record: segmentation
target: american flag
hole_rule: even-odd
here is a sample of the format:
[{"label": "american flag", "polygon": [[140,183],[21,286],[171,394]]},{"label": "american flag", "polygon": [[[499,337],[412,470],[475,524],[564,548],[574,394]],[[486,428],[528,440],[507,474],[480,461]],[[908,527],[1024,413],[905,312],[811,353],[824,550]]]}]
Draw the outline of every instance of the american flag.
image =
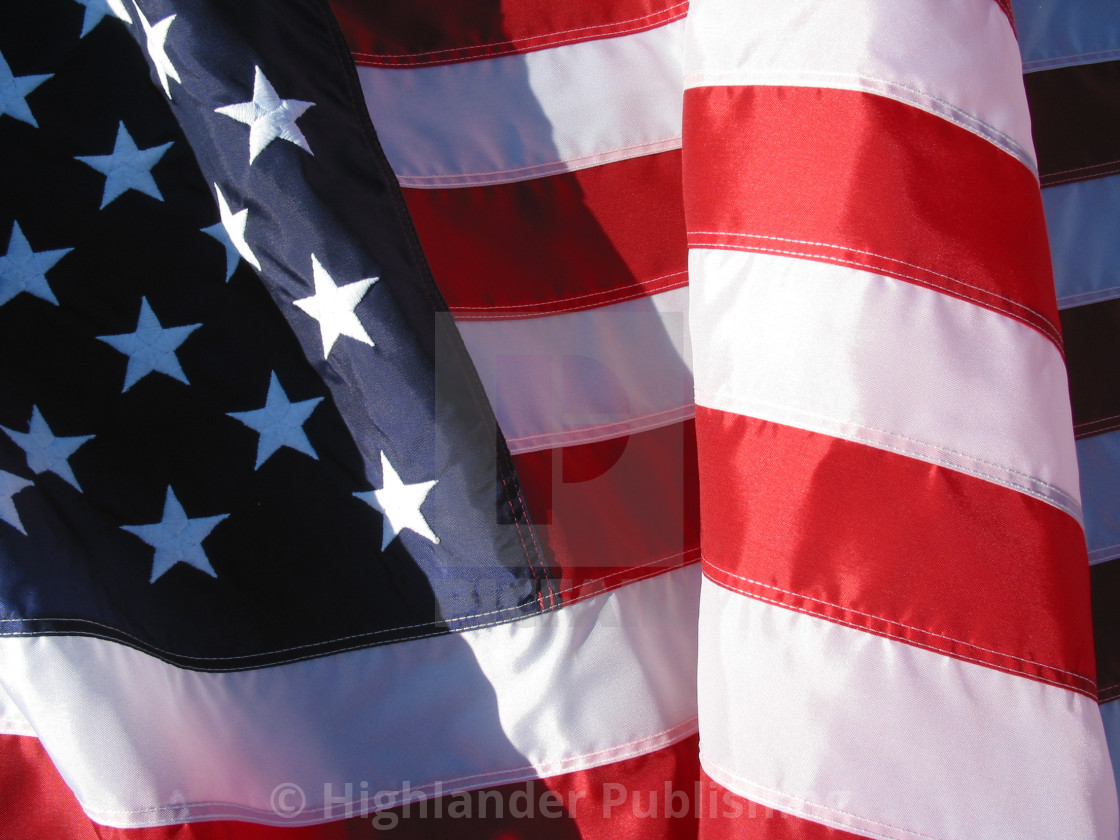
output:
[{"label": "american flag", "polygon": [[1114,369],[1117,178],[1116,86],[1120,31],[1115,9],[1048,3],[1020,14],[993,0],[748,3],[369,3],[358,0],[41,0],[0,9],[0,146],[7,154],[0,257],[0,766],[2,838],[440,837],[825,838],[1117,837],[1116,796],[1108,751],[1118,670],[1108,561],[1120,554]]}]

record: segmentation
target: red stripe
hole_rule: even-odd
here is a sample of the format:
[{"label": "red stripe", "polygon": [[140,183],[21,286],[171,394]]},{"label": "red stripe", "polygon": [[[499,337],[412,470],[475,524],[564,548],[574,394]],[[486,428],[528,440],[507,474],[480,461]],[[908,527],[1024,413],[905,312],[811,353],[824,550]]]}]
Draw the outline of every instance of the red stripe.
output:
[{"label": "red stripe", "polygon": [[546,554],[560,580],[560,597],[570,602],[699,560],[699,514],[694,421],[690,421],[607,441],[516,455],[514,459],[528,506]]},{"label": "red stripe", "polygon": [[82,810],[76,798],[61,777],[37,738],[13,735],[0,735],[0,829],[0,836],[7,840],[42,840],[58,838],[68,840],[345,840],[356,837],[364,837],[365,821],[357,819],[306,827],[278,827],[231,821],[218,821],[137,829],[116,829],[95,824]]},{"label": "red stripe", "polygon": [[700,800],[704,806],[698,840],[860,840],[860,836],[838,829],[830,828],[808,820],[764,806],[739,796],[713,780],[705,773],[701,772]]},{"label": "red stripe", "polygon": [[[6,840],[219,840],[354,840],[389,836],[398,840],[497,838],[612,840],[619,836],[656,840],[692,840],[696,837],[695,792],[699,770],[696,735],[643,756],[588,770],[515,785],[507,785],[388,810],[379,817],[360,816],[316,826],[298,827],[268,826],[243,822],[217,821],[139,829],[115,829],[96,825],[85,815],[36,738],[0,734],[0,835]],[[361,780],[354,780],[355,790],[360,790]]]},{"label": "red stripe", "polygon": [[1066,514],[1032,497],[935,465],[852,442],[734,414],[697,407],[705,572],[718,583],[750,596],[977,663],[1075,689],[1096,697],[1087,554],[1080,525]]},{"label": "red stripe", "polygon": [[674,151],[631,159],[555,176],[500,185],[451,189],[405,189],[404,194],[435,277],[457,318],[516,318],[593,308],[687,285],[687,258],[681,190],[680,151]]},{"label": "red stripe", "polygon": [[857,267],[933,288],[1021,320],[1060,344],[1057,310],[1040,194],[1035,177],[1019,162],[984,139],[937,116],[885,97],[845,90],[762,86],[701,88],[686,91],[684,115],[684,183],[689,245],[785,254]]},{"label": "red stripe", "polygon": [[438,64],[524,52],[644,31],[684,17],[688,7],[687,0],[614,0],[606,4],[595,0],[565,0],[562,4],[545,0],[525,0],[498,2],[491,0],[465,0],[453,3],[446,0],[401,0],[397,2],[370,2],[366,0],[331,0],[332,7],[358,64],[374,66],[401,66]]}]

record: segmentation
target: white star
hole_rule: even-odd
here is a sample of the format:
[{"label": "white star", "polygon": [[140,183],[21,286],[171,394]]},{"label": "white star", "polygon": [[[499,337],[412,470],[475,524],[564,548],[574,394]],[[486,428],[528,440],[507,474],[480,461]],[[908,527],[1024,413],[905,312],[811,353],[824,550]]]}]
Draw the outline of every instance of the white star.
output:
[{"label": "white star", "polygon": [[0,519],[18,530],[21,534],[27,534],[14,504],[13,497],[26,487],[31,486],[33,482],[2,470],[0,470]]},{"label": "white star", "polygon": [[166,52],[166,41],[169,29],[175,19],[176,15],[169,16],[158,21],[154,24],[150,24],[146,17],[134,0],[134,5],[146,37],[146,48],[151,58],[153,65],[167,96],[171,98],[169,83],[169,78],[173,79],[181,84],[181,79]]},{"label": "white star", "polygon": [[251,101],[220,107],[214,111],[250,126],[250,165],[274,139],[280,138],[288,141],[313,154],[304,136],[296,124],[296,120],[308,109],[313,106],[312,102],[290,99],[280,99],[258,65],[255,69],[255,77],[253,97]]},{"label": "white star", "polygon": [[158,523],[143,525],[122,525],[122,529],[128,531],[156,549],[149,583],[153,583],[176,563],[183,562],[215,578],[217,574],[211,565],[201,543],[219,523],[227,518],[229,514],[189,519],[169,485],[167,492],[162,520]]},{"label": "white star", "polygon": [[287,446],[318,460],[317,454],[306,435],[303,425],[323,397],[312,398],[294,403],[290,401],[280,384],[277,375],[273,371],[264,407],[253,411],[230,412],[229,415],[260,433],[255,468],[257,469],[282,446]]},{"label": "white star", "polygon": [[18,432],[4,427],[0,427],[26,454],[28,468],[38,475],[44,472],[53,472],[80,491],[81,489],[68,462],[68,458],[82,445],[93,438],[93,435],[56,437],[42,416],[37,406],[33,406],[28,432]]},{"label": "white star", "polygon": [[226,268],[225,277],[226,283],[230,280],[241,258],[224,225],[220,221],[199,230],[203,233],[209,235],[223,246],[226,259]]},{"label": "white star", "polygon": [[412,484],[404,484],[389,462],[385,453],[381,451],[382,478],[383,488],[379,490],[356,492],[355,496],[383,514],[383,539],[381,549],[385,549],[406,527],[435,544],[439,544],[440,540],[431,529],[420,510],[427,496],[439,480],[434,480]]},{"label": "white star", "polygon": [[123,0],[75,0],[85,8],[82,29],[80,37],[84,37],[108,14],[112,14],[128,23],[132,23],[131,17],[123,4]]},{"label": "white star", "polygon": [[200,324],[166,328],[161,325],[146,299],[142,298],[141,308],[136,330],[132,333],[97,337],[129,357],[122,394],[141,378],[154,371],[162,372],[186,384],[190,384],[179,363],[175,351]]},{"label": "white star", "polygon": [[67,248],[33,252],[17,221],[13,226],[6,255],[0,256],[0,306],[4,305],[21,292],[27,292],[57,306],[58,302],[46,279],[46,274],[59,260],[73,249]]},{"label": "white star", "polygon": [[319,322],[323,346],[324,358],[328,357],[335,341],[341,334],[360,341],[372,347],[374,343],[357,317],[354,310],[368,290],[379,278],[367,278],[342,286],[338,286],[312,253],[313,274],[315,290],[314,296],[293,301],[295,305]]},{"label": "white star", "polygon": [[100,207],[104,207],[128,190],[133,189],[161,201],[163,198],[151,173],[152,167],[158,162],[173,143],[168,143],[142,150],[138,149],[122,121],[118,130],[113,152],[107,155],[89,156],[76,156],[77,160],[81,161],[107,176]]},{"label": "white star", "polygon": [[[261,267],[258,259],[252,251],[246,240],[245,232],[247,223],[248,207],[233,213],[223,193],[218,185],[214,184],[222,226],[225,230],[229,241],[235,249],[237,253],[259,271]],[[232,273],[227,260],[227,280]]]},{"label": "white star", "polygon": [[14,77],[2,53],[0,53],[0,116],[5,114],[34,127],[39,127],[26,102],[26,97],[41,84],[54,74],[45,74]]}]

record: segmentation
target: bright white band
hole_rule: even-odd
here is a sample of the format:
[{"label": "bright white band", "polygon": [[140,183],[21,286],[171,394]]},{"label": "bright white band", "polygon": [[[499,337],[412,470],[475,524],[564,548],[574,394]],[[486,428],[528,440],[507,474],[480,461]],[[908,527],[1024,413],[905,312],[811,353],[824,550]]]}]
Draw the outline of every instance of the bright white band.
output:
[{"label": "bright white band", "polygon": [[[21,710],[88,814],[99,823],[125,828],[224,818],[293,825],[336,819],[345,814],[344,790],[349,782],[355,806],[362,796],[384,808],[408,794],[416,798],[454,792],[595,767],[658,749],[695,731],[695,661],[699,569],[694,564],[543,615],[491,627],[243,672],[203,673],[180,669],[121,645],[83,636],[11,637],[0,640],[3,688]],[[281,802],[272,797],[280,785],[289,785]]]},{"label": "bright white band", "polygon": [[848,439],[934,463],[1035,496],[1080,518],[1080,497],[1065,365],[1054,344],[1040,333],[1010,317],[918,285],[843,266],[776,255],[694,248],[690,253],[692,324],[697,404]]},{"label": "bright white band", "polygon": [[677,21],[648,31],[495,58],[421,68],[357,68],[366,102],[388,159],[403,187],[448,187],[501,183],[535,178],[680,147],[683,97],[681,56],[685,21]]},{"label": "bright white band", "polygon": [[1114,839],[1120,829],[1108,750],[1097,704],[1082,694],[980,666],[739,595],[705,579],[701,597],[699,710],[702,761],[707,774],[740,796],[828,825],[880,840],[969,840],[979,838]]},{"label": "bright white band", "polygon": [[687,87],[722,85],[787,85],[858,90],[883,95],[938,115],[988,139],[1032,168],[1036,167],[1018,46],[1007,17],[992,0],[873,0],[856,4],[835,0],[753,0],[706,0],[689,7],[684,81]]},{"label": "bright white band", "polygon": [[682,288],[604,307],[536,318],[461,322],[457,325],[482,379],[510,449],[515,453],[597,441],[665,426],[693,416],[687,288]]}]

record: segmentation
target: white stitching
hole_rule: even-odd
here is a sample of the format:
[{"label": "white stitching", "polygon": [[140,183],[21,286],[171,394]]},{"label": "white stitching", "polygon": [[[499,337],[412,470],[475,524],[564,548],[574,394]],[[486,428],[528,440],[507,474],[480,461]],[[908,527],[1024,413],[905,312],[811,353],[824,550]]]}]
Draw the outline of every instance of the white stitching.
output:
[{"label": "white stitching", "polygon": [[[826,248],[875,257],[937,276],[954,283],[997,298],[1036,316],[1043,324],[1028,324],[1043,332],[1057,344],[1059,351],[1063,350],[1059,331],[1047,316],[1031,307],[999,293],[923,266],[874,252],[836,244],[753,233],[740,233],[713,231],[690,231],[689,236],[695,235],[721,236],[772,240]],[[933,283],[928,280],[898,273],[903,278],[959,295],[986,308],[991,308],[1024,323],[1030,323],[1006,309],[995,307],[951,289]],[[799,252],[747,247],[746,250],[765,250],[772,253],[787,254],[795,256],[823,258],[837,262],[866,267],[876,271],[881,268],[854,261],[847,261],[822,255],[816,255]],[[1043,325],[1050,328],[1051,332],[1043,329]]]},{"label": "white stitching", "polygon": [[[761,587],[875,621],[913,631],[924,636],[938,638],[981,652],[1035,666],[1042,669],[1062,674],[1082,682],[1096,690],[1096,682],[1084,675],[1008,653],[986,648],[960,639],[871,614],[751,579],[723,568],[710,560],[708,555],[701,553],[706,572],[709,567],[724,575]],[[796,606],[744,589],[740,589],[726,581],[719,581],[709,577],[714,583],[743,595],[799,612],[818,616],[826,620],[844,624],[853,628],[881,635],[887,635],[900,641],[943,654],[947,652],[939,648],[897,636],[806,608]],[[972,662],[997,668],[1010,672],[1019,673],[992,663],[954,653],[953,655]],[[1028,676],[1066,688],[1073,687],[1039,675]]]}]

